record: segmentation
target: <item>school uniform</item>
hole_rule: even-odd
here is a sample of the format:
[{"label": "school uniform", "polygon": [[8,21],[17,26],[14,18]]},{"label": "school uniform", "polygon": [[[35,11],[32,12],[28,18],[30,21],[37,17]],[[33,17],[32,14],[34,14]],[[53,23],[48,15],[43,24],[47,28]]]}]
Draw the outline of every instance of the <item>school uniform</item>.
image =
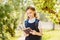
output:
[{"label": "school uniform", "polygon": [[[35,18],[34,18],[30,20],[28,18],[25,22],[25,26],[26,28],[30,27],[31,29],[36,31],[39,32],[39,28],[41,27],[40,22],[41,21]],[[30,35],[26,37],[25,40],[41,40],[41,36],[40,36],[29,34]]]}]

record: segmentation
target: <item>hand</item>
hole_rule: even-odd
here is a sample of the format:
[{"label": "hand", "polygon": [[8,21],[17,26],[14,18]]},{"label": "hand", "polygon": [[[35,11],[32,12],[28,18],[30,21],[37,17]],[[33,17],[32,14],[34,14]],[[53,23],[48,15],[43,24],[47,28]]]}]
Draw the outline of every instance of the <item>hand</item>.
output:
[{"label": "hand", "polygon": [[28,34],[25,35],[26,37],[30,35]]},{"label": "hand", "polygon": [[33,35],[36,35],[37,32],[34,30],[33,29],[30,33]]},{"label": "hand", "polygon": [[24,31],[24,36],[26,37],[30,35],[28,33],[27,35]]},{"label": "hand", "polygon": [[26,28],[22,31],[24,31],[24,36],[26,36],[26,37],[30,35],[24,30],[26,30],[30,28]]},{"label": "hand", "polygon": [[27,28],[23,30],[26,34],[30,34],[30,31],[33,29],[29,28]]}]

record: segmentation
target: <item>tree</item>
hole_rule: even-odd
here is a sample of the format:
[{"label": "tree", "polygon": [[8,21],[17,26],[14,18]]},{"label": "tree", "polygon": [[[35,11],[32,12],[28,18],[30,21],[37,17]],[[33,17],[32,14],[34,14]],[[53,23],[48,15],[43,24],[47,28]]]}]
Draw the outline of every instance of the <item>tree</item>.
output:
[{"label": "tree", "polygon": [[[55,6],[57,2],[57,0],[35,0],[37,1],[32,0],[35,6],[38,11],[39,12],[44,11],[44,13],[49,20],[53,22],[53,24],[59,24],[60,23],[60,19],[58,18],[60,18],[59,15],[60,14],[57,14]],[[54,30],[54,25],[53,28]]]},{"label": "tree", "polygon": [[[0,4],[0,34],[2,35],[1,38],[3,40],[9,40],[9,37],[8,39],[7,34],[10,34],[12,38],[13,37],[15,36],[15,30],[17,26],[19,17],[20,15],[19,16],[20,12],[19,14],[20,6],[19,8],[20,4],[20,0],[8,0],[6,3],[2,2]],[[3,3],[4,3],[4,4],[3,5]]]}]

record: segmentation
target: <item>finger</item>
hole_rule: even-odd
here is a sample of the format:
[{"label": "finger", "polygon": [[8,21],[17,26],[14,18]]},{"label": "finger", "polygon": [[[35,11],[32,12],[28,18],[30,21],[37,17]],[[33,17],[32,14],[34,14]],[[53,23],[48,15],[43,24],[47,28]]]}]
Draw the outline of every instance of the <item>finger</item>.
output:
[{"label": "finger", "polygon": [[31,31],[30,33],[32,33]]},{"label": "finger", "polygon": [[26,36],[29,36],[29,34],[26,34]]}]

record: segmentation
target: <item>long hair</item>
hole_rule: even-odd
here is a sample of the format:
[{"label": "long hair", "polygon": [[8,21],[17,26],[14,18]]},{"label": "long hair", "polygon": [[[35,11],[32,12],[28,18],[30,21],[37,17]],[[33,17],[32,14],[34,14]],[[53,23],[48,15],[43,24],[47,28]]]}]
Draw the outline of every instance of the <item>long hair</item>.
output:
[{"label": "long hair", "polygon": [[[34,16],[36,18],[37,18],[36,11],[34,7],[30,6],[28,8],[27,6],[26,12],[28,9],[32,9],[30,10],[35,11]],[[29,20],[29,17],[28,18]]]}]

